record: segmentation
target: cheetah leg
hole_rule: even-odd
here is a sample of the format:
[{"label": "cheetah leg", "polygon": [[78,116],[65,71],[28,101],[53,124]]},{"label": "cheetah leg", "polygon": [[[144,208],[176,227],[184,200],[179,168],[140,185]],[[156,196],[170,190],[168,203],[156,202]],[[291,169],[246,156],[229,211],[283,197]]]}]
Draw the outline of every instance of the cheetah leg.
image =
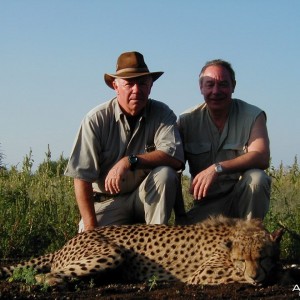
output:
[{"label": "cheetah leg", "polygon": [[106,245],[106,246],[103,252],[99,253],[99,249],[102,248],[97,249],[93,252],[89,251],[88,256],[80,257],[78,260],[70,261],[62,266],[54,266],[50,273],[39,275],[36,276],[36,280],[40,283],[44,283],[52,286],[57,285],[63,284],[67,280],[73,278],[77,278],[90,275],[94,275],[104,273],[107,271],[116,269],[118,267],[123,263],[124,259],[123,251],[118,246]]},{"label": "cheetah leg", "polygon": [[197,285],[214,285],[231,283],[235,282],[239,282],[243,283],[247,282],[244,277],[242,272],[236,269],[231,261],[229,256],[229,252],[228,252],[223,249],[217,249],[215,253],[204,263],[188,278],[187,283]]}]

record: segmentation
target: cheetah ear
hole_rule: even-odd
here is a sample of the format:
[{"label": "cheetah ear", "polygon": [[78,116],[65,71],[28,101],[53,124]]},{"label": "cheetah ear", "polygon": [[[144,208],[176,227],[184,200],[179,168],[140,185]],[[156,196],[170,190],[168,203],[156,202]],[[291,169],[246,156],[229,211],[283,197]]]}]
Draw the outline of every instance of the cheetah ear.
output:
[{"label": "cheetah ear", "polygon": [[285,231],[283,228],[279,228],[281,229],[278,229],[270,234],[270,237],[273,242],[280,243],[282,237]]}]

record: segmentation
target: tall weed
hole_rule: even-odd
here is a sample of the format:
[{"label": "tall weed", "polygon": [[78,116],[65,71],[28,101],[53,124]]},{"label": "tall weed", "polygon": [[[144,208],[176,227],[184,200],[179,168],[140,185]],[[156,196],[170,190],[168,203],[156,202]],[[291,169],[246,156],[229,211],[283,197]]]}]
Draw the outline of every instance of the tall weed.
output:
[{"label": "tall weed", "polygon": [[270,206],[270,210],[266,217],[265,222],[268,229],[272,231],[281,226],[285,228],[286,232],[283,237],[281,244],[282,257],[288,259],[294,259],[300,262],[300,172],[297,157],[295,157],[293,165],[286,167],[286,168],[281,164],[277,170],[273,166],[267,171],[272,178],[272,186]]},{"label": "tall weed", "polygon": [[[48,156],[36,173],[32,173],[32,159],[31,153],[24,158],[21,172],[15,166],[8,170],[0,169],[0,207],[1,211],[0,216],[0,234],[1,238],[0,243],[0,257],[10,257],[39,255],[47,251],[53,251],[59,247],[75,234],[77,223],[79,218],[73,191],[73,182],[69,178],[62,176],[61,171],[66,164],[66,160],[61,157],[57,162],[53,164],[50,159],[51,155]],[[57,173],[50,171],[54,164],[56,167]]]}]

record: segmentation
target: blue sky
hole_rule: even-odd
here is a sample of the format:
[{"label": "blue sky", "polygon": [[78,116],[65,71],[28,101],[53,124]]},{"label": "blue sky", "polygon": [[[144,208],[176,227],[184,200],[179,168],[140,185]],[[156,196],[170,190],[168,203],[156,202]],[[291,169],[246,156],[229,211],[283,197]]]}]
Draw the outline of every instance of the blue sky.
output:
[{"label": "blue sky", "polygon": [[204,63],[210,59],[220,58],[230,61],[236,72],[237,84],[234,96],[258,106],[266,111],[268,118],[268,127],[271,144],[272,163],[276,168],[282,160],[284,165],[291,165],[300,152],[300,101],[299,97],[300,81],[300,0],[217,0],[213,1],[191,0],[154,0],[150,1],[132,0],[97,1],[93,0],[0,0],[0,150],[5,155],[4,162],[7,166],[20,164],[31,149],[36,166],[43,161],[49,143],[54,161],[62,154],[68,158],[81,120],[90,109],[114,96],[114,92],[105,85],[102,74],[114,72],[117,58],[121,52],[136,50],[142,53],[150,70],[166,72],[153,86],[151,97],[165,102],[178,114],[203,101],[198,88],[198,74]]}]

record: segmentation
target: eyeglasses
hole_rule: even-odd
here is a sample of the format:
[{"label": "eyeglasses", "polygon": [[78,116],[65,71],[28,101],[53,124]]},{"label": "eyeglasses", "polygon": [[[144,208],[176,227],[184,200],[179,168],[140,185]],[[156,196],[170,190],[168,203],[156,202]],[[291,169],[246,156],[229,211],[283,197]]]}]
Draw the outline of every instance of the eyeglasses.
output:
[{"label": "eyeglasses", "polygon": [[121,86],[128,90],[132,89],[136,84],[139,88],[144,88],[149,87],[149,86],[151,82],[150,78],[134,78],[136,79],[132,79],[126,80],[122,79],[122,82],[119,78],[117,81]]}]

